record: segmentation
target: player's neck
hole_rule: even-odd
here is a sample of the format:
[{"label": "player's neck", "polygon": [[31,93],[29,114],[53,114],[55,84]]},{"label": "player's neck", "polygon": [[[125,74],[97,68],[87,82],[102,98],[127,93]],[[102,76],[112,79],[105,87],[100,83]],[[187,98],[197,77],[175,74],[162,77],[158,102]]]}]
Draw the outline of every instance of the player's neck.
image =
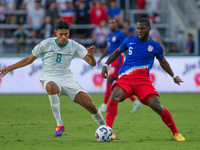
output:
[{"label": "player's neck", "polygon": [[140,40],[144,42],[151,40],[150,39],[150,37],[146,37],[146,38]]},{"label": "player's neck", "polygon": [[117,30],[118,29],[115,29],[111,30],[111,33],[115,33]]}]

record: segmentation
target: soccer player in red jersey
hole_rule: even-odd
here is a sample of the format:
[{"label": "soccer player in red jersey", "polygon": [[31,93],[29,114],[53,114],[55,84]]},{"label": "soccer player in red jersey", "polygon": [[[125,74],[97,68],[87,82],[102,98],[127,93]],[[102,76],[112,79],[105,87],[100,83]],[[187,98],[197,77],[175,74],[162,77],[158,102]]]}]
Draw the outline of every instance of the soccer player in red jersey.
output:
[{"label": "soccer player in red jersey", "polygon": [[169,128],[172,132],[175,140],[180,141],[185,141],[185,139],[178,131],[175,124],[171,114],[167,109],[163,107],[160,101],[159,95],[153,84],[149,78],[149,73],[153,65],[154,57],[157,58],[161,66],[172,78],[176,84],[180,85],[183,81],[177,76],[173,72],[169,64],[164,56],[163,47],[158,43],[149,38],[149,33],[151,29],[150,21],[146,18],[140,18],[137,23],[137,36],[134,37],[130,36],[124,40],[122,44],[111,54],[103,66],[101,74],[106,79],[108,75],[107,66],[109,65],[119,57],[121,53],[127,51],[126,59],[119,72],[119,77],[113,85],[112,88],[112,92],[111,99],[108,104],[106,112],[106,124],[112,128],[115,117],[117,115],[117,111],[118,103],[122,101],[131,95],[135,95],[139,98],[140,102],[148,106],[152,109],[158,114],[159,114],[162,120]]},{"label": "soccer player in red jersey", "polygon": [[[117,21],[115,18],[111,18],[110,20],[109,18],[108,24],[111,31],[107,38],[107,46],[104,52],[100,58],[98,62],[98,65],[104,57],[109,54],[110,55],[113,53],[116,48],[118,48],[123,41],[126,37],[126,36],[121,30],[117,29]],[[114,81],[117,80],[119,71],[121,67],[124,62],[124,54],[121,54],[115,61],[111,63],[111,65],[109,69],[109,75],[108,77],[106,91],[104,96],[104,100],[102,104],[99,108],[100,111],[102,112],[106,112],[107,104],[111,94],[111,87]],[[133,108],[131,111],[131,112],[135,112],[141,107],[141,103],[133,96],[132,95],[129,97],[133,103]]]}]

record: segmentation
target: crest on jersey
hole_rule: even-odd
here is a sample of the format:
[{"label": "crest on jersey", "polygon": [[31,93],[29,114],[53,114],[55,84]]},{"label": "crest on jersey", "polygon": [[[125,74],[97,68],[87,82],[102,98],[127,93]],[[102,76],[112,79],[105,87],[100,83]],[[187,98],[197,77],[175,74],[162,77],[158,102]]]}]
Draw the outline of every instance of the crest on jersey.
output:
[{"label": "crest on jersey", "polygon": [[148,47],[148,51],[151,52],[153,50],[153,46],[149,45]]},{"label": "crest on jersey", "polygon": [[116,41],[116,37],[114,35],[112,38],[112,42],[115,42]]}]

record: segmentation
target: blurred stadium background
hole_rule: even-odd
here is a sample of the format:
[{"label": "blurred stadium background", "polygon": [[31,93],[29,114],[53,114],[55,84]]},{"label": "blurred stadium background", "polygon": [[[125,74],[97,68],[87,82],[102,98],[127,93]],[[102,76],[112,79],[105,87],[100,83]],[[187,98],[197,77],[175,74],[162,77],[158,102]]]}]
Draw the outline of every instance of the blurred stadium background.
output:
[{"label": "blurred stadium background", "polygon": [[[31,54],[31,51],[35,45],[44,39],[50,37],[55,36],[53,31],[55,22],[61,19],[69,21],[72,25],[70,38],[75,40],[86,46],[94,44],[98,47],[105,47],[106,33],[102,37],[101,34],[106,30],[102,30],[100,23],[102,20],[106,20],[105,28],[107,28],[107,22],[108,18],[114,16],[118,19],[120,29],[127,35],[136,35],[136,21],[141,17],[145,16],[152,20],[152,25],[153,29],[151,37],[161,43],[165,49],[166,57],[175,73],[181,77],[185,82],[179,88],[172,82],[170,77],[163,72],[156,60],[152,71],[151,78],[159,92],[179,92],[200,92],[200,50],[199,46],[200,38],[200,1],[198,0],[115,0],[113,3],[113,0],[2,0],[0,6],[0,68],[7,66]],[[39,59],[29,66],[10,72],[7,76],[0,80],[0,93],[6,94],[31,93],[46,93],[39,80],[41,69],[41,60]],[[99,66],[94,67],[90,67],[81,60],[75,59],[72,63],[71,69],[79,83],[90,93],[103,93],[105,90],[105,80],[101,78],[100,72],[105,58]],[[95,56],[98,60],[102,51],[97,51]],[[97,46],[101,38],[104,45]],[[80,61],[79,66],[74,61]],[[127,26],[127,22],[130,22],[130,27]],[[187,51],[188,47],[193,50]],[[20,27],[23,33],[20,33]],[[22,39],[23,42],[18,42]],[[104,15],[99,15],[99,13]]]},{"label": "blurred stadium background", "polygon": [[[199,150],[199,137],[200,133],[199,106],[198,102],[200,90],[200,50],[199,46],[200,38],[200,0],[116,0],[112,9],[110,9],[112,0],[4,0],[0,0],[0,68],[10,65],[31,54],[31,51],[35,45],[45,38],[54,36],[53,30],[56,21],[60,19],[68,20],[72,25],[70,38],[75,40],[86,46],[93,44],[98,47],[105,47],[107,30],[107,21],[110,15],[116,14],[119,21],[119,28],[124,31],[127,35],[136,35],[136,22],[141,16],[149,17],[153,22],[153,31],[151,37],[157,39],[165,48],[166,58],[169,62],[175,74],[180,76],[185,82],[179,86],[174,84],[172,78],[163,71],[156,59],[151,72],[150,77],[160,94],[162,104],[171,112],[179,130],[186,138],[186,142],[176,142],[172,137],[171,132],[155,114],[152,110],[144,106],[136,113],[130,113],[132,106],[129,101],[119,104],[119,112],[117,116],[113,127],[115,133],[122,139],[119,141],[115,141],[105,144],[97,142],[94,135],[97,126],[88,112],[71,102],[69,98],[61,97],[61,111],[63,120],[66,125],[66,130],[61,138],[52,138],[56,124],[49,105],[49,101],[40,79],[42,63],[41,59],[35,60],[33,64],[10,72],[3,78],[0,78],[0,112],[1,116],[0,123],[0,150],[19,149],[37,150],[46,149],[51,150],[60,149],[80,150],[101,149],[114,149],[123,150],[142,149],[167,150],[171,149],[192,150]],[[74,59],[71,65],[71,69],[79,84],[89,92],[94,102],[97,107],[101,105],[103,99],[106,86],[106,80],[102,78],[100,73],[103,64],[107,58],[104,58],[100,65],[93,67],[89,66],[82,59]],[[101,19],[106,21],[105,28],[106,34],[102,36],[102,28],[99,27]],[[97,61],[100,57],[101,51],[97,51],[95,55]],[[187,47],[193,49],[189,54],[187,51]],[[104,45],[98,45],[101,38]],[[23,34],[20,34],[19,29],[23,29]],[[190,41],[188,41],[188,35],[191,35]],[[130,27],[127,26],[127,22],[130,22]],[[107,114],[103,113],[104,118]],[[103,16],[99,15],[104,12]]]}]

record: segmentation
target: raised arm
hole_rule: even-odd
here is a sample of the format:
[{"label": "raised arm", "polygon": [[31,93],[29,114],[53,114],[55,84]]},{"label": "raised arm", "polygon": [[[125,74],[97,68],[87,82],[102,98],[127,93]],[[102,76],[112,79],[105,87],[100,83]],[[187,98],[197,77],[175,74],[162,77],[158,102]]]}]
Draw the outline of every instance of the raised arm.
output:
[{"label": "raised arm", "polygon": [[112,62],[116,60],[122,52],[120,48],[118,47],[109,57],[103,66],[101,74],[103,78],[107,78],[108,77],[108,73],[107,66],[109,66]]},{"label": "raised arm", "polygon": [[31,55],[27,57],[14,64],[7,67],[2,68],[0,71],[0,76],[3,77],[10,71],[14,70],[18,68],[20,68],[26,66],[30,64],[36,59],[38,58],[33,55]]},{"label": "raised arm", "polygon": [[87,49],[88,51],[85,57],[84,58],[84,59],[89,65],[94,66],[96,65],[96,59],[94,58],[95,46],[93,45],[88,48]]},{"label": "raised arm", "polygon": [[175,83],[179,85],[180,85],[180,83],[184,82],[178,77],[180,76],[175,76],[169,64],[165,58],[164,56],[162,59],[158,59],[159,62],[161,67],[173,78]]}]

